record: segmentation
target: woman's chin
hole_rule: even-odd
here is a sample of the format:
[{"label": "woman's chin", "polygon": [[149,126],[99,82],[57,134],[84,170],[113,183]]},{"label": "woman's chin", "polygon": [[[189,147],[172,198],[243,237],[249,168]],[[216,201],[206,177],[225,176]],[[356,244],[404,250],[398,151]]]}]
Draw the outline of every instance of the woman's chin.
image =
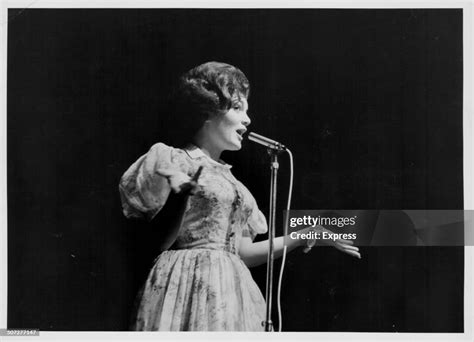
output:
[{"label": "woman's chin", "polygon": [[241,149],[242,148],[242,144],[240,142],[238,143],[232,144],[232,146],[228,146],[230,147],[226,150],[233,151],[237,151]]}]

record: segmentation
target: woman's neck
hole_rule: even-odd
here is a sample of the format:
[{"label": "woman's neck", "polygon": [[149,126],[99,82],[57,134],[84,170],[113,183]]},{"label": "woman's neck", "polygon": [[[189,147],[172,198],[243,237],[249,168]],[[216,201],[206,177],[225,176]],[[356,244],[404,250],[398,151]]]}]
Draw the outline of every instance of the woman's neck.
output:
[{"label": "woman's neck", "polygon": [[207,139],[203,138],[198,135],[193,141],[193,144],[200,148],[203,152],[205,154],[211,158],[216,161],[219,161],[222,150],[217,147],[209,141]]}]

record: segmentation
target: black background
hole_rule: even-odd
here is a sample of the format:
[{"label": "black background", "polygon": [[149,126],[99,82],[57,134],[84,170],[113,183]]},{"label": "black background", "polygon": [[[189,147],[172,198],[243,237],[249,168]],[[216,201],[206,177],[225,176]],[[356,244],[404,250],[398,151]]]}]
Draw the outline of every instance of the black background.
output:
[{"label": "black background", "polygon": [[[132,301],[156,254],[156,229],[128,221],[122,216],[117,186],[120,177],[131,163],[158,141],[168,142],[173,134],[167,102],[170,87],[180,74],[209,59],[231,63],[244,71],[251,83],[250,112],[253,130],[281,141],[291,148],[295,157],[294,209],[463,209],[462,124],[462,9],[336,10],[140,10],[30,9],[8,11],[8,327],[48,330],[127,330]],[[363,258],[359,261],[330,248],[318,248],[306,256],[299,251],[289,254],[282,294],[284,331],[382,331],[459,332],[463,330],[463,248],[361,247]],[[241,152],[224,154],[223,159],[234,165],[233,172],[253,193],[265,214],[268,210],[269,171],[264,149],[247,142]],[[280,210],[286,200],[288,169],[286,158],[280,158]],[[251,270],[263,292],[265,285],[265,265]]]}]

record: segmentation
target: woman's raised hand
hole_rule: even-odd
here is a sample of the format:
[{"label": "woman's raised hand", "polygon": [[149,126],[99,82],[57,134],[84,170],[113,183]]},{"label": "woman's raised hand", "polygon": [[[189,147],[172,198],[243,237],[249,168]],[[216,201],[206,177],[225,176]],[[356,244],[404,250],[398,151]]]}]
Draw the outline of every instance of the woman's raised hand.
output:
[{"label": "woman's raised hand", "polygon": [[180,171],[171,170],[167,169],[157,169],[156,173],[163,177],[167,178],[171,188],[174,193],[187,194],[193,195],[199,191],[200,187],[198,180],[203,168],[201,165],[193,177],[191,177],[184,173]]}]

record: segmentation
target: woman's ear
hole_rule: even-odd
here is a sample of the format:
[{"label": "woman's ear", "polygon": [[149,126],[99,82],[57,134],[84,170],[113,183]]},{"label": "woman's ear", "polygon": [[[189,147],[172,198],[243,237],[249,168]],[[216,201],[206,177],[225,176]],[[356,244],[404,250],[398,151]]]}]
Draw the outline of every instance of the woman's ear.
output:
[{"label": "woman's ear", "polygon": [[204,121],[202,126],[205,127],[205,126],[209,126],[214,120],[213,119],[215,118],[209,118]]}]

